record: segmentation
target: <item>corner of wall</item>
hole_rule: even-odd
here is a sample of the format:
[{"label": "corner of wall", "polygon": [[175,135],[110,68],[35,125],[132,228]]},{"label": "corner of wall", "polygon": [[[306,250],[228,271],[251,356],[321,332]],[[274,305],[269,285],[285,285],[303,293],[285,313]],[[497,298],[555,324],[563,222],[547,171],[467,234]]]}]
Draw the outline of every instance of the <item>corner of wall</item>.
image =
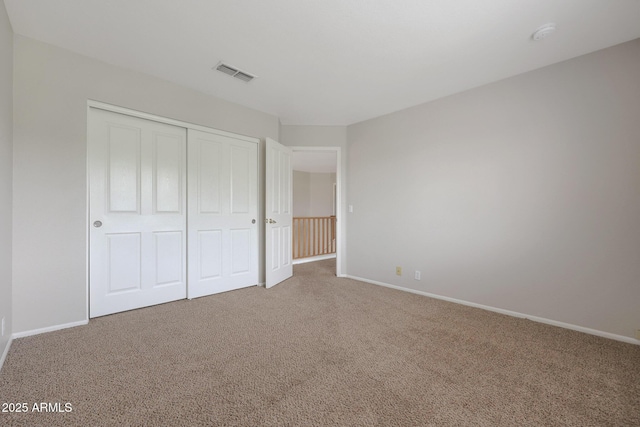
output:
[{"label": "corner of wall", "polygon": [[13,181],[13,32],[4,4],[0,8],[0,322],[2,322],[2,330],[0,334],[0,370],[11,346],[12,323],[12,255]]},{"label": "corner of wall", "polygon": [[278,119],[278,136],[277,134],[276,139],[279,143],[282,134],[282,130],[283,126],[281,121],[279,117]]},{"label": "corner of wall", "polygon": [[[349,167],[348,190],[353,212],[347,214],[349,275],[508,311],[632,340],[639,326],[640,268],[633,260],[640,252],[640,233],[635,212],[640,211],[640,198],[631,183],[637,176],[640,94],[640,43],[632,41],[347,127]],[[422,280],[414,280],[413,275],[396,276],[394,267],[399,264],[407,271],[422,271]],[[395,219],[386,232],[376,232],[376,224],[389,224],[388,218]]]}]

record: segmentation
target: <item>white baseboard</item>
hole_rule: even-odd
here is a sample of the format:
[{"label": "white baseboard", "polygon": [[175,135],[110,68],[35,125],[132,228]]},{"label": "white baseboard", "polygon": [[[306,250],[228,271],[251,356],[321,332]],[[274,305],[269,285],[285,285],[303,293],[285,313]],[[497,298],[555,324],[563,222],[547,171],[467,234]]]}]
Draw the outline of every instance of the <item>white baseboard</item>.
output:
[{"label": "white baseboard", "polygon": [[484,305],[421,291],[372,280],[351,275],[347,275],[348,278],[376,285],[403,291],[468,306],[482,309],[518,318],[523,318],[540,323],[546,324],[572,330],[631,344],[640,345],[640,341],[631,337],[624,336],[584,327],[554,320],[503,309]]},{"label": "white baseboard", "polygon": [[8,354],[10,347],[12,343],[12,337],[10,337],[1,356],[0,357],[0,372],[2,368],[5,360]]},{"label": "white baseboard", "polygon": [[11,334],[13,339],[26,337],[54,331],[73,327],[87,325],[89,320],[81,320],[83,321],[74,322],[37,329],[15,333]]},{"label": "white baseboard", "polygon": [[297,259],[292,262],[293,265],[301,264],[311,262],[336,258],[336,254],[334,253],[335,254],[321,255],[312,257],[302,258]]}]

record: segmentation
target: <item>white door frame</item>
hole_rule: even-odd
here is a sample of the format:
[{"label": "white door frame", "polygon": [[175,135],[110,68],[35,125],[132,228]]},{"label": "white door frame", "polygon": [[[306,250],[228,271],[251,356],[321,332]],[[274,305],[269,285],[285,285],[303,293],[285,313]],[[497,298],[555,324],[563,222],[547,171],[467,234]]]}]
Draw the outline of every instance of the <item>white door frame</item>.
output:
[{"label": "white door frame", "polygon": [[342,223],[344,220],[342,213],[342,170],[341,147],[337,146],[290,146],[294,153],[297,151],[312,152],[323,152],[332,151],[336,153],[336,237],[336,277],[347,277],[341,273],[342,269],[342,254],[343,256],[342,245],[343,238],[342,233]]},{"label": "white door frame", "polygon": [[[89,116],[91,108],[95,108],[167,124],[200,131],[217,134],[254,143],[260,146],[260,139],[254,137],[238,134],[217,129],[186,122],[126,108],[94,100],[87,100],[85,124],[88,123]],[[90,258],[89,249],[90,241],[89,232],[91,224],[90,211],[90,191],[89,184],[90,180],[89,157],[89,126],[87,126],[86,132],[86,147],[87,147],[85,159],[86,186],[85,227],[86,236],[85,243],[85,280],[86,304],[85,321],[88,322],[90,314],[89,310],[90,306],[90,275],[89,266]],[[257,176],[260,177],[260,160],[257,161],[256,172]],[[260,178],[258,178],[258,190],[260,191]],[[258,254],[260,251],[260,246],[258,243]],[[257,214],[260,215],[260,206]]]}]

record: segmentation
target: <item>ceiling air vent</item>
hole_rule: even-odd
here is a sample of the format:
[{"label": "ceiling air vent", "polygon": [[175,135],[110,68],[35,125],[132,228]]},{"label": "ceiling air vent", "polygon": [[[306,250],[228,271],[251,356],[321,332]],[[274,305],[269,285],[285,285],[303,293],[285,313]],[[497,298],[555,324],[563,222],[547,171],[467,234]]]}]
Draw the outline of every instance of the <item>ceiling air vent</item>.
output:
[{"label": "ceiling air vent", "polygon": [[215,69],[221,72],[245,82],[249,82],[255,78],[256,76],[250,74],[240,70],[235,67],[225,64],[221,62],[217,65]]},{"label": "ceiling air vent", "polygon": [[246,82],[252,81],[251,80],[255,77],[251,75],[250,75],[240,71],[239,71],[233,76],[235,77]]},{"label": "ceiling air vent", "polygon": [[219,71],[232,76],[238,72],[239,71],[235,69],[228,66],[224,64],[220,64],[215,68]]}]

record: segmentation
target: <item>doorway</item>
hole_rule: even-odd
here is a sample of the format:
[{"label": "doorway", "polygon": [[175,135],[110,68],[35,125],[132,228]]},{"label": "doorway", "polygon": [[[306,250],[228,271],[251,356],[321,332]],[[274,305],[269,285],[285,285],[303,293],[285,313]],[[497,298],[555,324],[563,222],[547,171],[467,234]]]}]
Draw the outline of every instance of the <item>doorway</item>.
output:
[{"label": "doorway", "polygon": [[[297,225],[302,229],[294,229],[294,233],[306,234],[315,241],[309,246],[315,245],[315,250],[302,247],[293,249],[298,251],[298,257],[294,260],[294,264],[336,257],[336,275],[340,277],[341,267],[341,244],[342,240],[341,195],[341,147],[304,147],[294,146],[292,164],[294,172],[294,218],[300,218]],[[295,184],[296,177],[301,184],[296,191]],[[307,189],[300,190],[300,186],[304,187],[307,184]],[[294,235],[295,242],[298,235]]]}]

